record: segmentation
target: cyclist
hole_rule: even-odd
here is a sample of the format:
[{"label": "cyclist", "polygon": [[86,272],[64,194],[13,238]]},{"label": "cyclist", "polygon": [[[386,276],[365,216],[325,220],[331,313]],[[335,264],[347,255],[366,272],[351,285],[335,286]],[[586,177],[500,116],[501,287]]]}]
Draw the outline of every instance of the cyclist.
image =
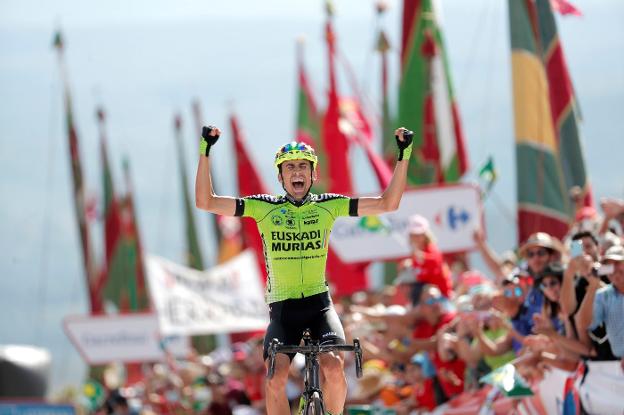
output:
[{"label": "cyclist", "polygon": [[[406,185],[409,158],[412,150],[412,133],[403,128],[395,130],[395,137],[398,148],[398,160],[390,184],[379,197],[351,198],[336,194],[312,194],[310,189],[316,177],[317,157],[313,148],[305,143],[290,142],[277,151],[274,162],[277,177],[285,192],[283,196],[257,195],[238,198],[215,195],[211,181],[209,152],[222,133],[217,127],[203,127],[195,189],[197,207],[219,215],[252,217],[256,221],[263,243],[265,264],[268,276],[265,295],[269,307],[270,323],[266,332],[264,344],[264,360],[268,357],[267,350],[273,337],[285,344],[299,344],[304,328],[310,328],[313,339],[340,344],[345,343],[345,335],[329,294],[325,273],[329,236],[335,219],[340,216],[375,215],[397,210]],[[323,394],[326,410],[332,414],[340,414],[343,410],[347,389],[343,366],[343,356],[339,353],[326,353],[320,357],[323,378]],[[276,357],[274,377],[267,381],[266,391],[267,414],[290,414],[285,392],[290,363],[288,356],[280,354]]]}]

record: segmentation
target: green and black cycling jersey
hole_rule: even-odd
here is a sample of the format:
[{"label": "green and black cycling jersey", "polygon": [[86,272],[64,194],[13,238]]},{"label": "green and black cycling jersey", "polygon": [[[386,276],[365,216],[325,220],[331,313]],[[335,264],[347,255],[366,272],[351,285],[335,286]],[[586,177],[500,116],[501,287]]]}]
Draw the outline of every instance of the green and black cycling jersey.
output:
[{"label": "green and black cycling jersey", "polygon": [[344,216],[357,216],[358,199],[330,193],[318,194],[309,194],[300,202],[293,200],[289,195],[275,196],[264,194],[236,199],[236,216],[252,217],[256,222],[262,239],[266,267],[268,276],[265,299],[268,304],[283,300],[308,297],[328,291],[325,272],[330,232],[337,217]]}]

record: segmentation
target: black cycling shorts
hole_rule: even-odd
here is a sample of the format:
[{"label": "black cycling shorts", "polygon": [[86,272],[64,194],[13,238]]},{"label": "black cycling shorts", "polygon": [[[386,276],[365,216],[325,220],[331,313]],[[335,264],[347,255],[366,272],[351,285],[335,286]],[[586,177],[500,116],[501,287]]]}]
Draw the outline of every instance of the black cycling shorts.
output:
[{"label": "black cycling shorts", "polygon": [[[345,334],[339,318],[334,308],[329,293],[325,292],[301,299],[289,299],[269,304],[270,321],[264,339],[263,357],[266,361],[268,354],[268,349],[272,339],[277,338],[283,345],[300,345],[304,329],[310,329],[311,338],[325,344],[345,344]],[[295,356],[288,354],[291,360]]]}]

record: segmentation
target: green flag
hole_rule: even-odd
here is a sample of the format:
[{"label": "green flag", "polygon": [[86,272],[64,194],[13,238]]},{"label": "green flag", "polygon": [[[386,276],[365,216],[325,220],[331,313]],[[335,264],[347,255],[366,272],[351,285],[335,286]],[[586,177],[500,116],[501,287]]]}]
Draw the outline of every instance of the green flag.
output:
[{"label": "green flag", "polygon": [[518,397],[533,396],[534,394],[527,383],[518,373],[514,365],[512,364],[507,364],[502,366],[479,379],[480,382],[489,384],[501,391],[506,397]]},{"label": "green flag", "polygon": [[408,179],[410,184],[414,185],[434,183],[457,182],[468,168],[468,161],[457,103],[455,99],[442,32],[436,16],[432,0],[404,0],[401,57],[401,75],[398,99],[398,126],[403,126],[414,131],[414,160],[409,164]]},{"label": "green flag", "polygon": [[492,156],[489,156],[487,160],[484,164],[479,171],[479,177],[483,184],[483,191],[484,195],[487,195],[491,189],[493,185],[497,179],[497,172],[495,168],[494,163]]},{"label": "green flag", "polygon": [[204,270],[204,262],[200,251],[198,238],[188,185],[188,180],[186,172],[186,164],[184,154],[181,130],[181,118],[179,115],[175,117],[175,135],[179,164],[180,173],[186,228],[186,242],[187,240],[186,253],[187,265],[192,268],[200,270]]}]

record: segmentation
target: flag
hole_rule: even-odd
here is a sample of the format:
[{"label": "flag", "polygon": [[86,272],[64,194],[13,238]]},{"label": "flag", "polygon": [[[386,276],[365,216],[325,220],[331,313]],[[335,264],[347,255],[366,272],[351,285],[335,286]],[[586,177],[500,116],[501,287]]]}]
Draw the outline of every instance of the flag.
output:
[{"label": "flag", "polygon": [[563,394],[564,394],[563,408],[562,415],[576,415],[582,413],[581,408],[579,392],[576,386],[577,379],[584,376],[586,371],[586,367],[583,361],[580,361],[577,366],[576,370],[571,375],[567,377],[565,381]]},{"label": "flag", "polygon": [[583,16],[580,10],[572,4],[566,0],[550,0],[550,3],[553,10],[558,12],[562,15],[568,15]]},{"label": "flag", "polygon": [[[381,102],[382,114],[381,135],[383,150],[382,150],[386,163],[391,167],[396,160],[397,150],[393,132],[394,127],[390,111],[389,101],[388,84],[389,71],[388,64],[388,52],[390,49],[390,44],[387,36],[384,30],[380,28],[377,40],[376,51],[379,52],[381,61]],[[379,7],[377,8],[379,18],[384,13],[385,9]]]},{"label": "flag", "polygon": [[[223,263],[241,253],[243,249],[243,244],[241,232],[241,225],[240,218],[216,215],[209,215],[210,221],[210,233],[214,236],[215,244],[218,248],[217,264]],[[194,100],[192,104],[192,110],[194,115],[195,125],[195,131],[199,134],[202,130],[203,122],[200,105],[198,100]],[[215,175],[214,164],[211,164],[211,172],[213,189],[216,194],[219,194]]]},{"label": "flag", "polygon": [[318,110],[310,85],[305,68],[303,53],[304,47],[303,41],[299,40],[297,44],[297,57],[298,77],[296,123],[296,140],[304,142],[312,146],[315,150],[319,159],[317,166],[317,178],[314,183],[311,191],[315,193],[322,193],[327,191],[327,160],[321,144],[322,117]]},{"label": "flag", "polygon": [[[203,260],[200,249],[193,208],[188,187],[188,183],[181,130],[182,126],[181,115],[176,115],[174,120],[175,134],[180,172],[185,221],[186,235],[186,262],[189,267],[199,270],[205,269]],[[207,353],[215,349],[216,343],[216,338],[212,335],[204,336],[193,336],[192,341],[193,347],[200,353]]]},{"label": "flag", "polygon": [[86,219],[85,196],[82,167],[80,156],[78,135],[74,124],[72,104],[68,77],[63,55],[64,49],[64,44],[61,32],[59,31],[55,34],[54,41],[54,46],[57,51],[60,70],[64,91],[64,100],[67,135],[71,166],[74,206],[79,233],[82,253],[82,257],[89,294],[89,299],[91,311],[93,313],[101,312],[101,303],[99,299],[99,293],[94,290],[95,286],[99,278],[96,269],[95,260],[93,256],[89,232],[89,227]]},{"label": "flag", "polygon": [[[230,123],[232,130],[234,146],[234,153],[236,156],[236,167],[238,188],[240,196],[245,196],[257,194],[269,194],[268,189],[262,180],[255,167],[255,164],[248,153],[248,148],[238,122],[236,115],[232,114],[230,117]],[[262,272],[266,283],[267,272],[264,260],[263,243],[255,222],[252,218],[242,218],[242,231],[244,248],[251,248],[255,253],[259,268]]]},{"label": "flag", "polygon": [[177,115],[174,122],[175,128],[175,135],[179,164],[184,210],[186,229],[186,262],[189,267],[200,270],[204,270],[204,262],[200,250],[198,238],[188,186],[188,181],[186,171],[186,165],[183,146],[181,128],[181,117]]},{"label": "flag", "polygon": [[335,36],[333,31],[331,19],[329,17],[326,23],[326,39],[328,52],[329,74],[328,106],[323,119],[322,144],[322,148],[327,156],[328,183],[327,192],[349,195],[353,194],[353,188],[351,178],[351,168],[349,160],[349,144],[347,139],[340,129],[340,105],[336,82],[335,67]]},{"label": "flag", "polygon": [[[581,188],[585,196],[583,201],[585,206],[593,206],[593,198],[586,171],[585,162],[580,140],[579,123],[580,118],[574,90],[561,43],[558,36],[555,18],[551,7],[552,3],[546,0],[538,0],[535,4],[537,8],[537,13],[540,36],[542,58],[548,80],[551,114],[558,144],[560,161],[566,188],[568,192],[575,186]],[[569,3],[559,0],[559,3]]]},{"label": "flag", "polygon": [[585,203],[591,205],[591,195],[587,181],[576,119],[576,106],[571,83],[558,39],[549,0],[519,1],[509,0],[509,13],[511,37],[516,153],[518,216],[518,240],[523,241],[531,234],[538,231],[547,232],[560,238],[565,235],[574,214],[574,209],[568,197],[571,187],[578,186],[585,190],[586,198]]},{"label": "flag", "polygon": [[504,396],[511,397],[517,397],[532,396],[533,393],[527,382],[519,375],[514,365],[509,363],[498,368],[486,375],[480,378],[479,382],[487,383],[502,392]]},{"label": "flag", "polygon": [[351,144],[359,145],[363,148],[377,179],[379,185],[382,190],[388,186],[392,177],[392,172],[388,164],[377,154],[372,145],[373,135],[373,131],[367,118],[364,114],[359,100],[342,96],[339,101],[340,105],[340,115],[339,126],[341,131]]},{"label": "flag", "polygon": [[[131,192],[125,197],[119,197],[115,189],[108,153],[107,140],[105,130],[105,112],[98,108],[97,115],[100,132],[100,142],[102,169],[105,231],[105,256],[97,291],[101,293],[102,300],[114,305],[118,311],[126,312],[135,311],[149,310],[149,302],[145,285],[142,258]],[[127,186],[131,189],[127,168],[124,162],[124,170]]]},{"label": "flag", "polygon": [[[414,185],[434,183],[457,182],[468,168],[468,162],[458,108],[454,95],[450,74],[448,59],[445,51],[442,33],[434,9],[432,0],[403,0],[403,18],[401,60],[401,72],[398,101],[398,124],[414,131],[414,160],[411,161],[408,172],[408,183]],[[394,151],[385,157],[394,159]]]},{"label": "flag", "polygon": [[151,303],[149,300],[147,287],[145,282],[146,278],[143,249],[135,206],[134,199],[134,190],[130,173],[130,164],[129,159],[124,158],[123,163],[123,169],[126,188],[126,194],[124,206],[127,211],[127,216],[129,221],[128,230],[126,237],[130,242],[134,253],[131,257],[134,261],[134,265],[129,268],[134,270],[134,279],[136,287],[136,302],[134,310],[147,310],[151,308]]},{"label": "flag", "polygon": [[483,193],[484,195],[488,194],[497,179],[497,172],[494,166],[494,162],[492,156],[489,156],[485,163],[479,171],[479,177],[484,184],[484,188]]},{"label": "flag", "polygon": [[[353,195],[353,190],[351,178],[351,167],[349,161],[349,143],[348,139],[340,128],[340,101],[337,87],[335,69],[335,44],[336,40],[331,21],[331,3],[328,2],[328,17],[325,28],[326,40],[328,52],[329,79],[328,106],[323,119],[322,148],[327,157],[328,170],[328,181],[327,192],[349,195]],[[349,295],[357,291],[367,289],[367,281],[366,270],[369,263],[351,264],[344,264],[330,246],[327,261],[327,278],[331,286],[334,295],[338,297]]]}]

